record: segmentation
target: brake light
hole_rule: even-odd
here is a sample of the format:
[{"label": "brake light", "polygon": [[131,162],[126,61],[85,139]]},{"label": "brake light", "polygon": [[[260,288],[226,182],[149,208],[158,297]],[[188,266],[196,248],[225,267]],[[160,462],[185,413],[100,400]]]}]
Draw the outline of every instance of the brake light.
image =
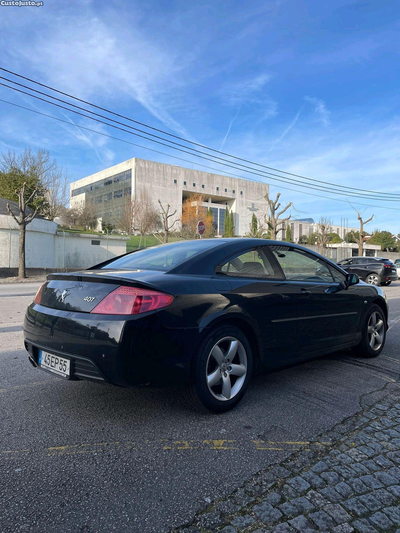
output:
[{"label": "brake light", "polygon": [[42,295],[44,286],[45,286],[46,282],[45,281],[39,288],[36,294],[34,299],[34,303],[40,304],[41,302]]},{"label": "brake light", "polygon": [[114,290],[101,301],[90,313],[116,315],[135,315],[164,308],[170,305],[174,298],[170,295],[161,292],[145,289],[121,286]]},{"label": "brake light", "polygon": [[393,266],[388,264],[387,264],[383,265],[386,267],[384,268],[390,268]]}]

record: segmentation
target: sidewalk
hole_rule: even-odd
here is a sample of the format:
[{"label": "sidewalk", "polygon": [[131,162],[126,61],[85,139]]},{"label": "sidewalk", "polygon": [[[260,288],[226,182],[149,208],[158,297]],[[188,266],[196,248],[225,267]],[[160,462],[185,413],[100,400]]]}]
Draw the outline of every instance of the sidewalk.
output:
[{"label": "sidewalk", "polygon": [[173,530],[174,533],[263,533],[267,532],[284,533],[307,533],[311,532],[342,533],[373,533],[377,532],[400,533],[400,385],[392,382],[383,389],[361,399],[362,410],[321,437],[318,441],[328,443],[324,449],[303,449],[278,466],[273,466],[258,474],[229,496],[214,502],[205,510],[197,514],[192,523]]}]

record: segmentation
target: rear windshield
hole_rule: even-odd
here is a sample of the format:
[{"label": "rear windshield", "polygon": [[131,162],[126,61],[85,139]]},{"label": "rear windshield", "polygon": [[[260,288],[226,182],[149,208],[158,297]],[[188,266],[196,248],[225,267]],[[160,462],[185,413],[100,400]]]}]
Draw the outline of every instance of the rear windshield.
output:
[{"label": "rear windshield", "polygon": [[166,271],[170,270],[179,264],[198,254],[222,244],[221,239],[209,240],[200,240],[180,242],[157,246],[137,251],[117,259],[100,268],[109,269],[135,270],[139,269]]}]

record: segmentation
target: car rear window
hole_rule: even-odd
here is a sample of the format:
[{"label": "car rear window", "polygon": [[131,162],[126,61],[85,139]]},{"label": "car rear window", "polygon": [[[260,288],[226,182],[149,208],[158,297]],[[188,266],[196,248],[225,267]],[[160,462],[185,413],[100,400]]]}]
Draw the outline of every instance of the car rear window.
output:
[{"label": "car rear window", "polygon": [[179,264],[198,254],[222,244],[221,239],[211,240],[200,240],[180,242],[157,246],[137,251],[119,258],[104,265],[101,269],[139,270],[137,269],[166,271],[170,270]]}]

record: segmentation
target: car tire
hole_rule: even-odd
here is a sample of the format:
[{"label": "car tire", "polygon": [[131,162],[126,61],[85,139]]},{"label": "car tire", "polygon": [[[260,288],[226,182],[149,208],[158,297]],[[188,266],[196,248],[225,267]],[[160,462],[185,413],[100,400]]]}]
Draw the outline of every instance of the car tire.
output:
[{"label": "car tire", "polygon": [[190,381],[185,391],[188,399],[198,410],[216,413],[222,413],[230,410],[240,402],[246,391],[251,378],[253,366],[253,358],[250,345],[244,333],[236,327],[226,325],[217,327],[210,332],[201,343],[192,362]]},{"label": "car tire", "polygon": [[370,273],[366,276],[365,281],[367,283],[378,286],[381,284],[381,277],[377,274],[373,272],[371,273]]},{"label": "car tire", "polygon": [[381,352],[385,344],[387,327],[384,313],[378,305],[372,305],[368,311],[363,324],[361,333],[362,337],[360,343],[352,348],[353,350],[358,356],[366,358],[373,358],[378,356]]}]

